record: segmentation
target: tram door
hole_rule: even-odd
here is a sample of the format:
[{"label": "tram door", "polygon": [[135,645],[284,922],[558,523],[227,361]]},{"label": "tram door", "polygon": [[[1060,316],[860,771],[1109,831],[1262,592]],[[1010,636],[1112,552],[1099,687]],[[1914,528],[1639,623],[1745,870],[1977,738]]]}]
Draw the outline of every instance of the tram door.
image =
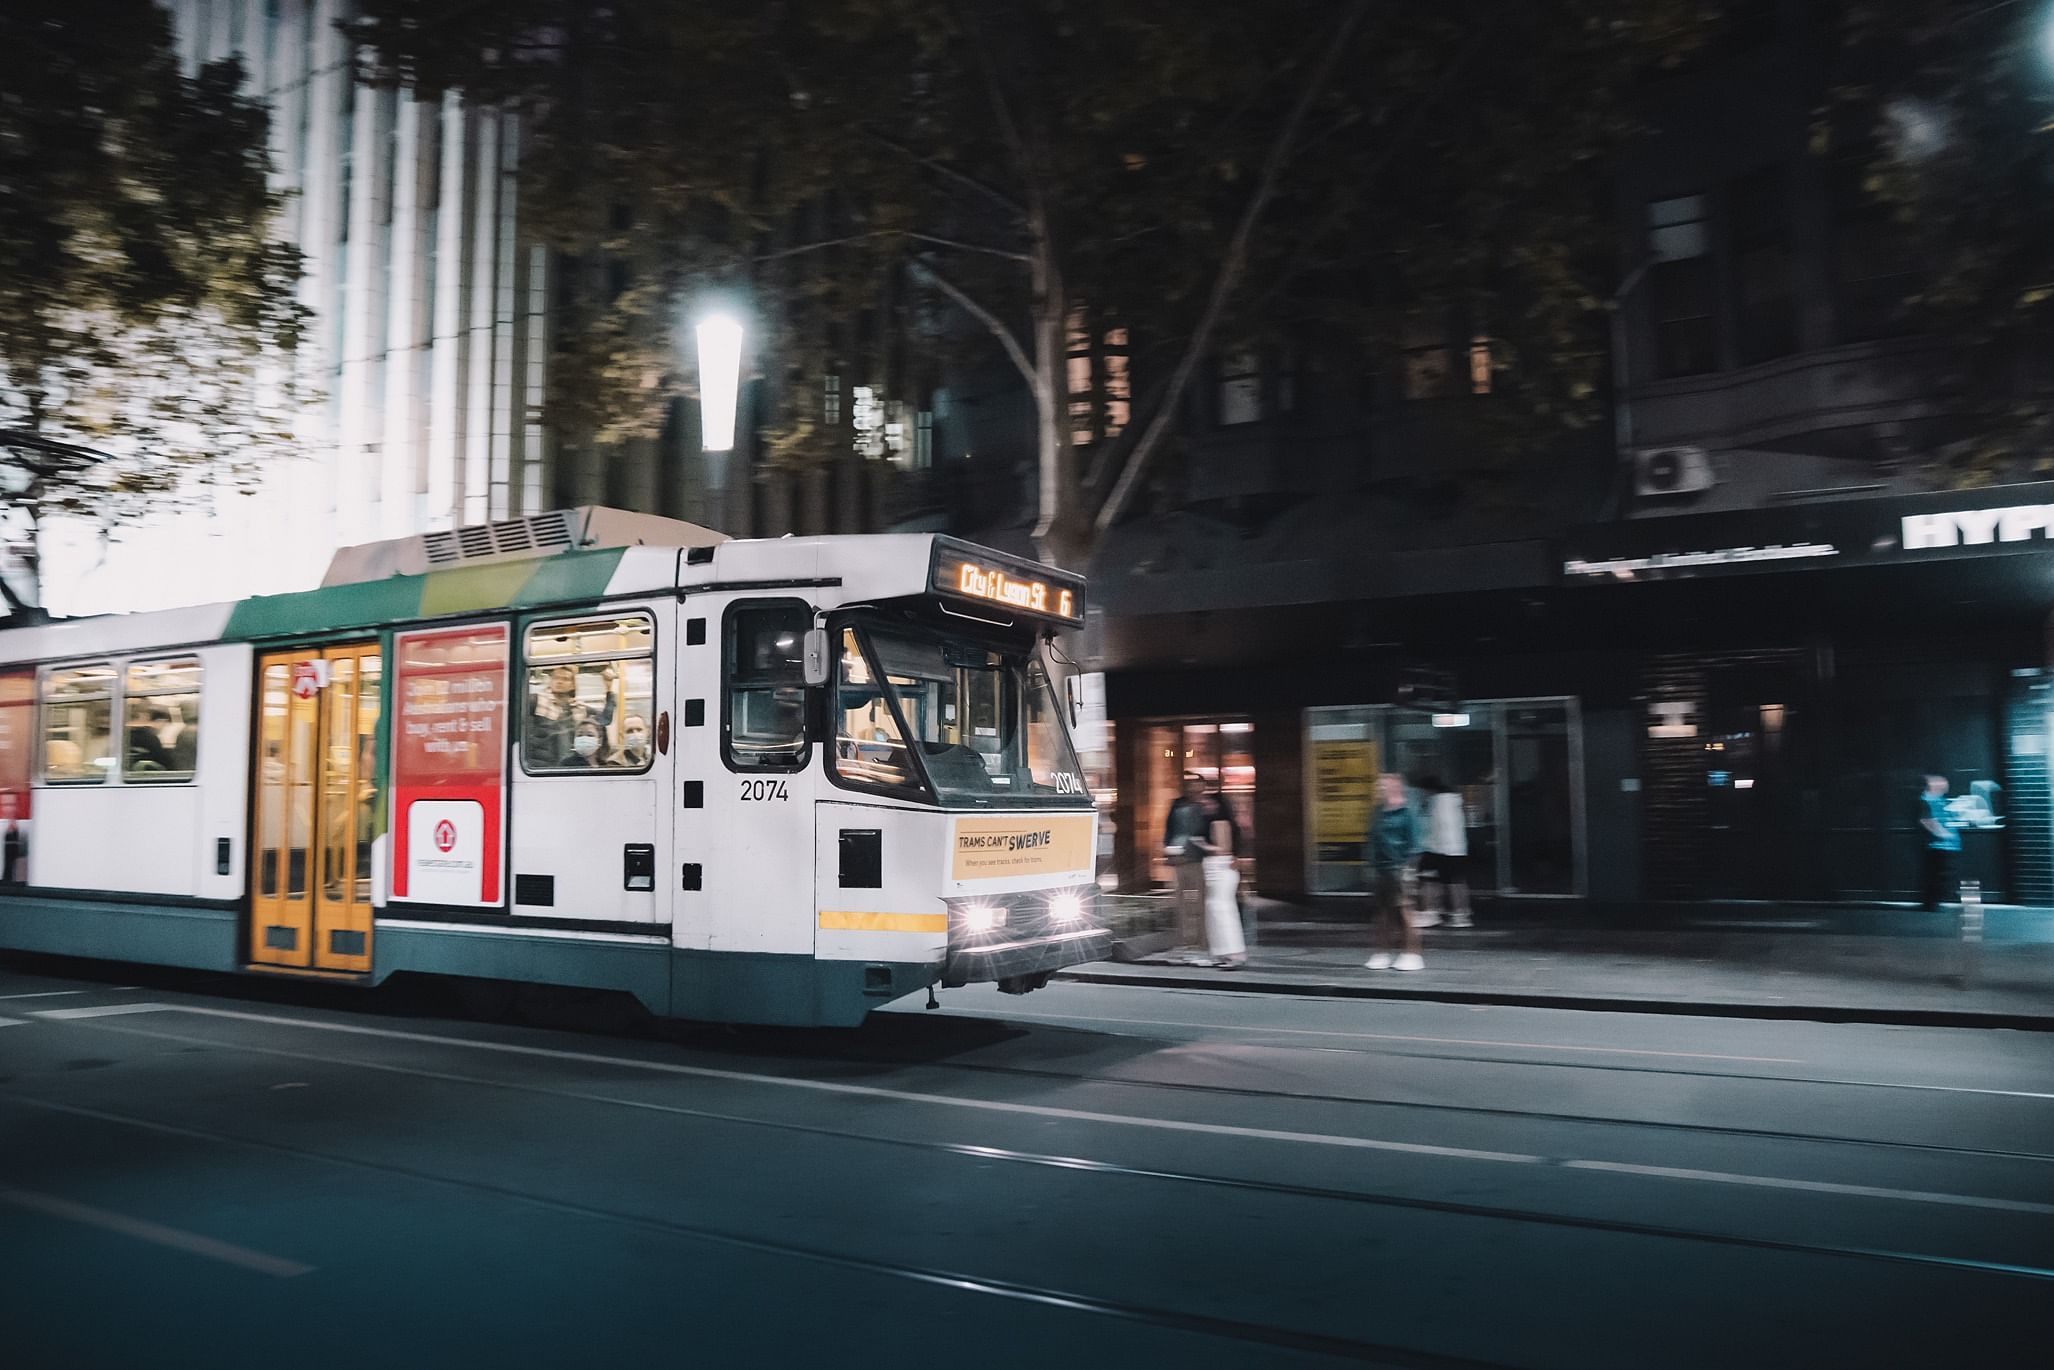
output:
[{"label": "tram door", "polygon": [[260,729],[256,763],[252,876],[251,962],[259,964],[330,971],[368,971],[371,964],[371,853],[378,803],[375,739],[379,715],[382,660],[374,642],[316,650],[268,654],[259,659]]}]

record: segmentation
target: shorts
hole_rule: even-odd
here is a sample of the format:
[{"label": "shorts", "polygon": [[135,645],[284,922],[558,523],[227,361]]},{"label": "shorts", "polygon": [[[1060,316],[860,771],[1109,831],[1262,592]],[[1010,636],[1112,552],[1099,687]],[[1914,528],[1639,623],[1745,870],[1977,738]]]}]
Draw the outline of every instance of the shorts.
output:
[{"label": "shorts", "polygon": [[1420,877],[1451,884],[1466,882],[1467,856],[1435,853],[1423,853],[1420,859]]}]

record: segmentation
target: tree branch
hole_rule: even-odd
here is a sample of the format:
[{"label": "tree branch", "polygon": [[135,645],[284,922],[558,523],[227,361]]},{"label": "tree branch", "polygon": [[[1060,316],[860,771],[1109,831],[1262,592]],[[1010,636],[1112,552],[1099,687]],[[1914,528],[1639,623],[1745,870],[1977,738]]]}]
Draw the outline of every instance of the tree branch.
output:
[{"label": "tree branch", "polygon": [[985,254],[1021,263],[1031,263],[1033,259],[1027,253],[983,244],[971,243],[925,233],[908,231],[904,236],[920,242],[956,250]]},{"label": "tree branch", "polygon": [[974,299],[925,260],[916,259],[909,265],[966,312],[983,324],[1000,343],[1031,389],[1037,384],[1035,370],[1024,349],[1011,330],[989,309]]},{"label": "tree branch", "polygon": [[1307,115],[1321,93],[1365,13],[1368,0],[1353,0],[1336,28],[1318,66],[1307,81],[1266,162],[1261,179],[1237,224],[1204,312],[1171,379],[1162,406],[1142,434],[1093,521],[1094,536],[1103,537],[1122,512],[1147,465],[1169,429],[1192,373],[1210,344],[1211,336],[1240,277],[1254,229],[1274,190]]},{"label": "tree branch", "polygon": [[945,178],[956,181],[986,197],[1015,217],[1024,220],[1027,212],[1023,206],[992,185],[937,158],[924,155],[881,133],[865,129],[865,135],[876,143]]},{"label": "tree branch", "polygon": [[812,242],[757,255],[752,260],[759,264],[789,258],[848,244],[900,237],[949,249],[983,254],[1023,263],[1031,262],[1031,258],[1025,253],[990,245],[973,243],[920,232],[900,229],[883,229]]}]

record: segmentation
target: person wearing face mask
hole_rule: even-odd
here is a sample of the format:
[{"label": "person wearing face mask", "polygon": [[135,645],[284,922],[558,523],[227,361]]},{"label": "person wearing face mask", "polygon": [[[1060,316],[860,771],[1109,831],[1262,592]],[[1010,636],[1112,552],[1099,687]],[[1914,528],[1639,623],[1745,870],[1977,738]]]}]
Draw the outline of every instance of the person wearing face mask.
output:
[{"label": "person wearing face mask", "polygon": [[650,762],[650,748],[648,724],[644,718],[636,713],[624,716],[621,729],[622,743],[611,755],[609,765],[627,769],[641,769]]},{"label": "person wearing face mask", "polygon": [[600,755],[604,741],[602,729],[596,721],[588,718],[577,722],[573,735],[572,749],[563,756],[558,764],[565,768],[598,769],[605,764]]}]

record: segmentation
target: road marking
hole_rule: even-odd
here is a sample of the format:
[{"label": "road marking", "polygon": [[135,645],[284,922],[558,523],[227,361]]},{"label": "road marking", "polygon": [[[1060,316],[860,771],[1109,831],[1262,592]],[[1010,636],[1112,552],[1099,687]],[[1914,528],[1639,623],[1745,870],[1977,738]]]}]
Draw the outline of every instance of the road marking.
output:
[{"label": "road marking", "polygon": [[311,1273],[314,1267],[169,1226],[127,1216],[50,1195],[0,1186],[0,1202],[102,1229],[279,1278],[291,1278]]},{"label": "road marking", "polygon": [[65,1009],[33,1010],[34,1016],[56,1020],[75,1020],[177,1009],[176,1005],[146,1002]]},{"label": "road marking", "polygon": [[15,1026],[28,1025],[32,1020],[3,1017],[0,1017],[0,1028]]},{"label": "road marking", "polygon": [[[885,1099],[960,1109],[1172,1132],[1510,1164],[1531,1164],[1679,1180],[1723,1183],[2054,1216],[2054,1205],[2003,1199],[1573,1158],[1566,1158],[1350,1136],[1169,1119],[904,1091],[842,1082],[814,1080],[363,1026],[167,1003],[130,1005],[135,1012],[161,1011],[570,1062],[841,1095]],[[288,1056],[295,1054],[278,1048],[221,1042],[222,1048]],[[439,1072],[410,1072],[497,1088],[500,1082]],[[373,1062],[340,1061],[335,1064],[382,1070],[395,1068]],[[151,1036],[145,1029],[113,1029]]]},{"label": "road marking", "polygon": [[1856,1197],[1868,1197],[2054,1216],[2054,1204],[1923,1191],[1910,1191],[1869,1186],[1595,1160],[1569,1160],[1561,1163],[1564,1168],[1809,1192]]},{"label": "road marking", "polygon": [[0,995],[0,1001],[7,1001],[78,995],[89,992],[85,990],[70,990],[68,991],[50,991],[18,994]]},{"label": "road marking", "polygon": [[1454,1039],[1430,1036],[1276,1027],[1209,1024],[1178,1020],[1141,1019],[1088,1014],[1066,1015],[1006,1010],[995,1013],[953,1008],[952,1013],[996,1021],[1019,1018],[1061,1023],[1116,1023],[1134,1025],[1189,1028],[1229,1032],[1254,1032],[1339,1038],[1552,1051],[1566,1051],[1765,1064],[1806,1064],[1802,1059],[1559,1044],[1550,1044],[1484,1039]]}]

